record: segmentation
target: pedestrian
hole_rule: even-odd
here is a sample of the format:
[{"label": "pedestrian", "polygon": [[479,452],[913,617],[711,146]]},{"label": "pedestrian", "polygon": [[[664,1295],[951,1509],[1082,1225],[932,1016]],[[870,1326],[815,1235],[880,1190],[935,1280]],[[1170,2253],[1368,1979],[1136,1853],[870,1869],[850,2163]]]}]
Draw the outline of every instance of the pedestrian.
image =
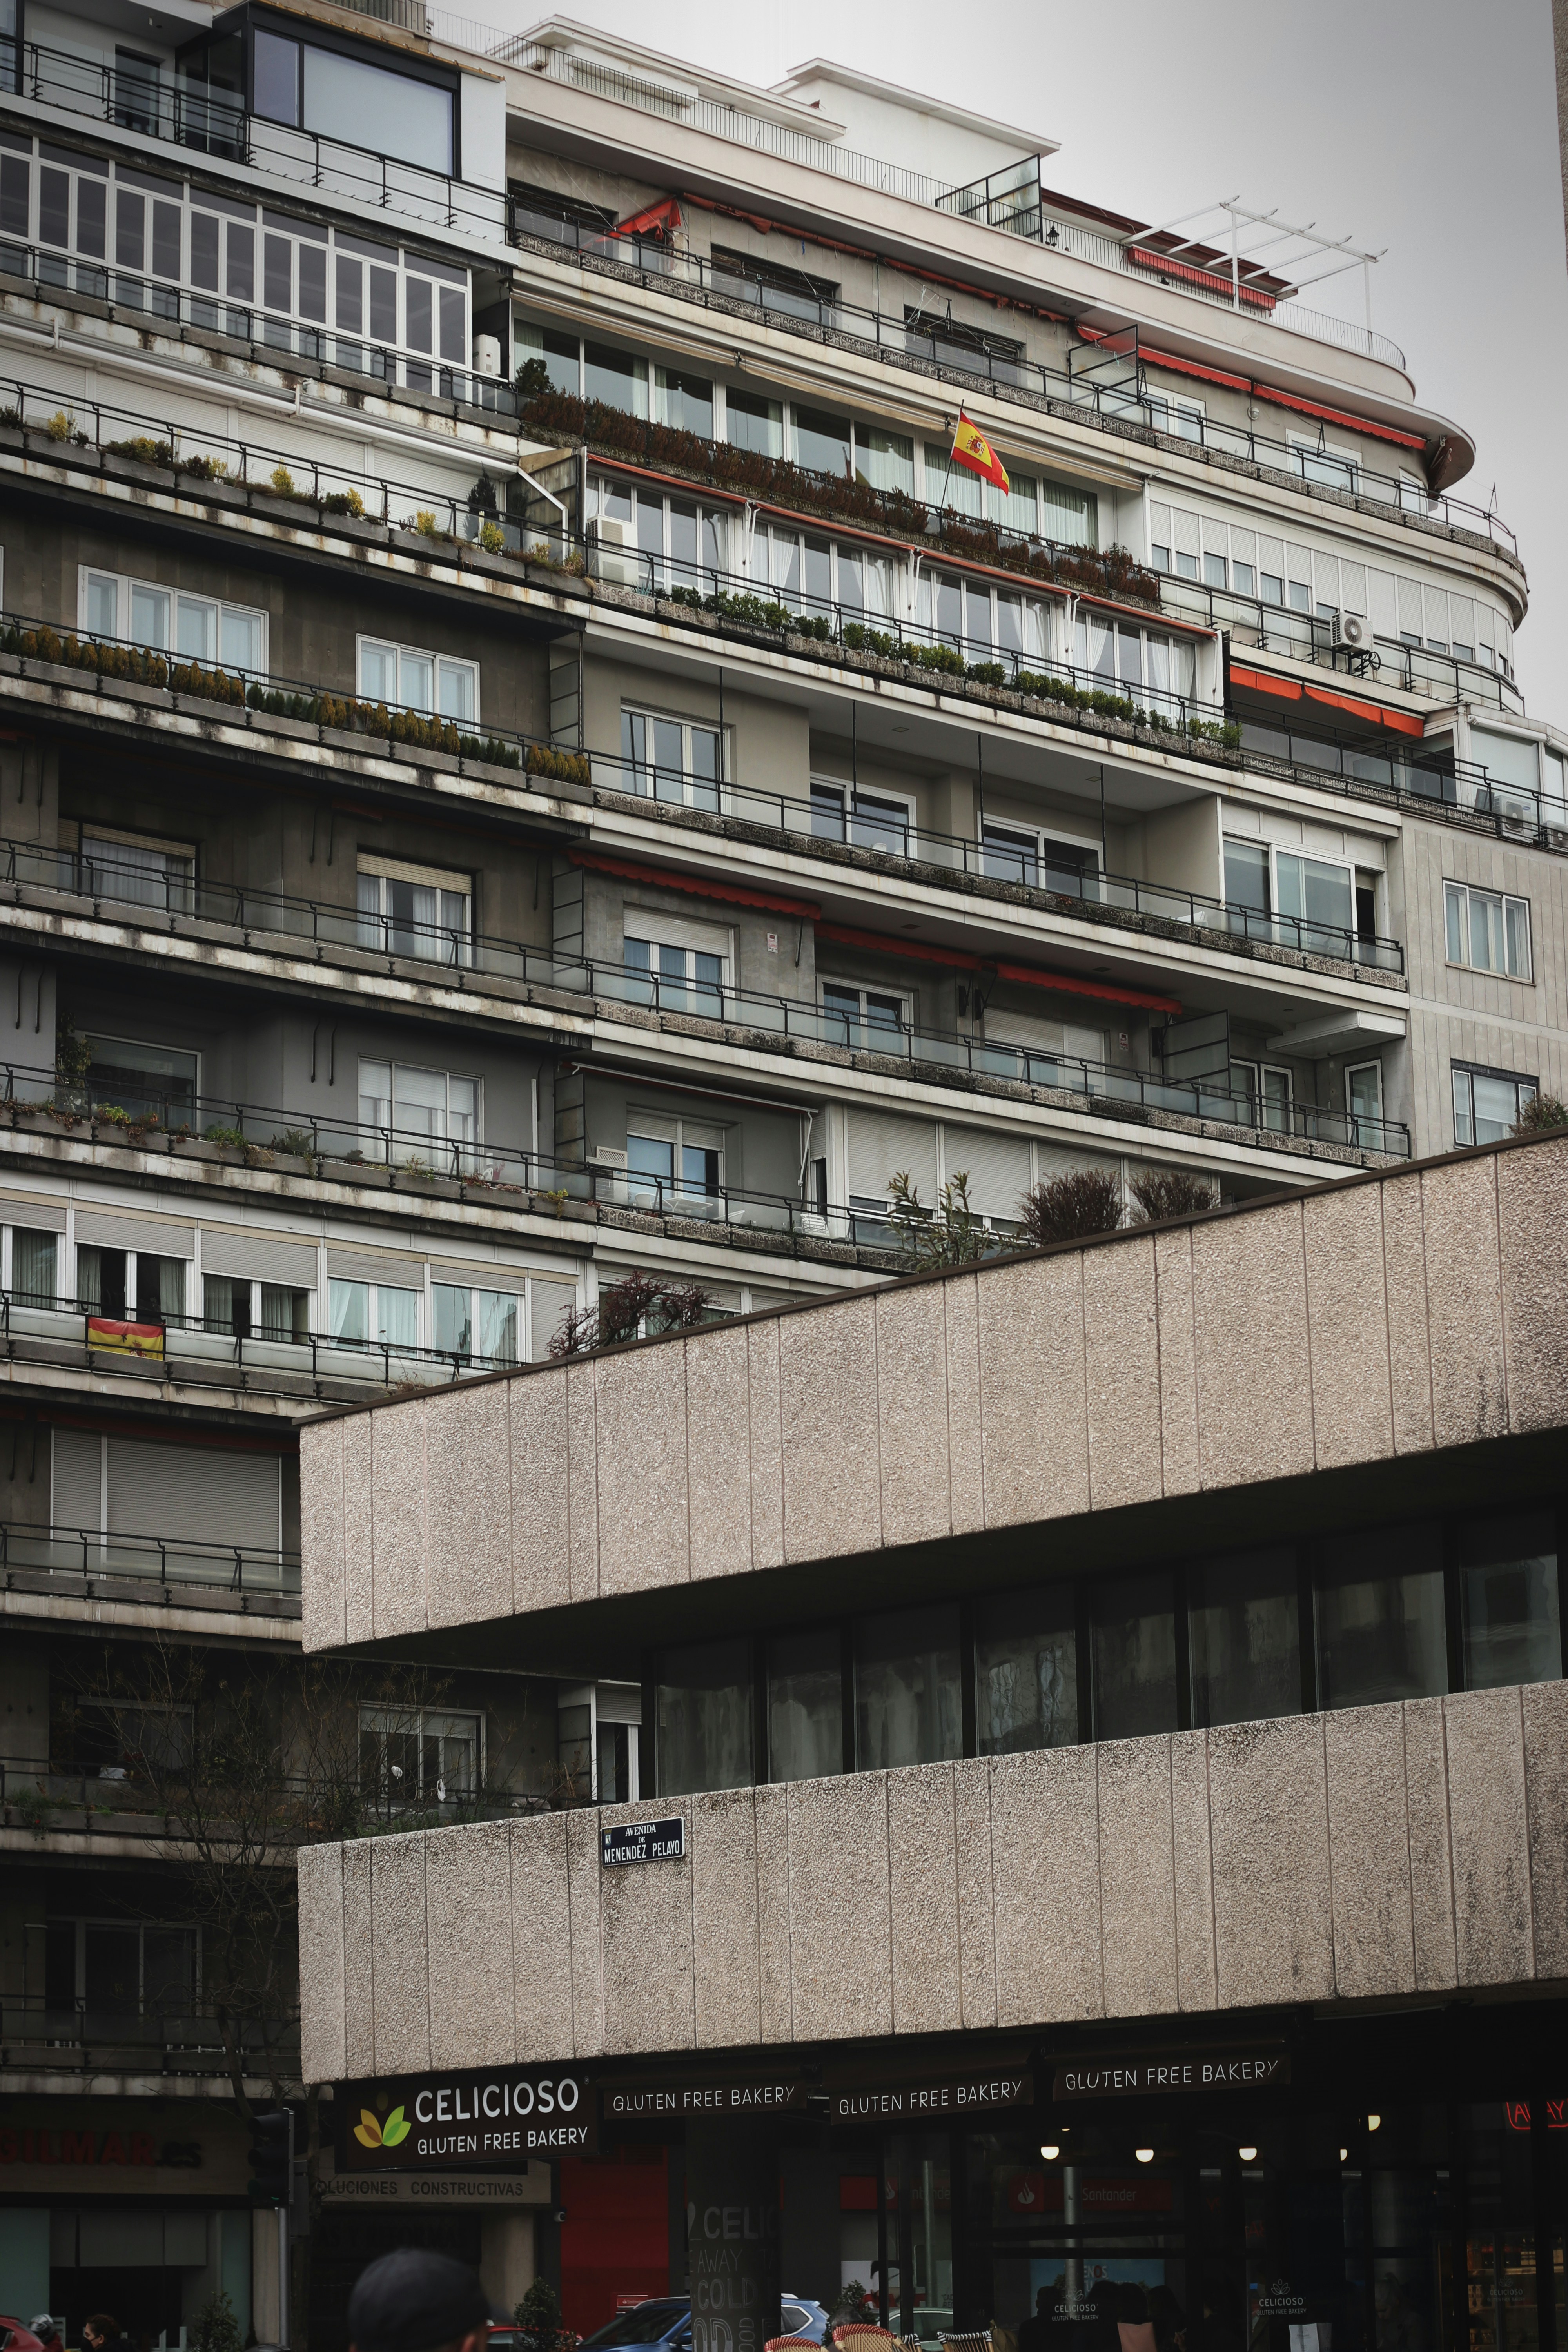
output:
[{"label": "pedestrian", "polygon": [[134,2352],[130,2341],[112,2315],[100,2312],[85,2319],[82,2327],[82,2340],[87,2352]]},{"label": "pedestrian", "polygon": [[510,2315],[490,2305],[477,2273],[448,2256],[430,2250],[409,2248],[381,2256],[363,2272],[350,2296],[347,2316],[351,2352],[487,2352],[488,2328],[492,2320],[505,2323]]}]

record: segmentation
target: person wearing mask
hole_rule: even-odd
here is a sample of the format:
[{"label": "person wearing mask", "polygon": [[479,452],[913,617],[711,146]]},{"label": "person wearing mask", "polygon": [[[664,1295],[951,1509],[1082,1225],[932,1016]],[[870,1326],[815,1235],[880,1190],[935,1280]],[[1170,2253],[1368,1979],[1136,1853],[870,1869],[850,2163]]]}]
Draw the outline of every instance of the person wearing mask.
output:
[{"label": "person wearing mask", "polygon": [[87,2317],[82,2326],[82,2341],[87,2352],[135,2352],[130,2339],[121,2330],[117,2320],[111,2315],[101,2312]]},{"label": "person wearing mask", "polygon": [[380,2257],[363,2272],[350,2296],[347,2316],[351,2352],[486,2352],[490,2321],[505,2322],[510,2315],[491,2305],[475,2272],[447,2255],[426,2249],[403,2249]]}]

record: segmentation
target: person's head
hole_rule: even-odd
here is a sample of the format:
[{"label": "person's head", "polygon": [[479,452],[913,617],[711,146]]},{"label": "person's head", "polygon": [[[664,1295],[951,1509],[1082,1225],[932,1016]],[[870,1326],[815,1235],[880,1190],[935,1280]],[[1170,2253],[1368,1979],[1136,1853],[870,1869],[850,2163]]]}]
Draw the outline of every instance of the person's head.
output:
[{"label": "person's head", "polygon": [[101,2352],[101,2348],[115,2341],[121,2333],[117,2319],[105,2313],[98,2313],[88,2317],[83,2323],[82,2330],[83,2341],[91,2352]]},{"label": "person's head", "polygon": [[37,2315],[29,2321],[29,2330],[41,2344],[47,2345],[58,2339],[58,2329],[52,2315],[47,2313]]},{"label": "person's head", "polygon": [[492,2310],[477,2273],[449,2256],[432,2251],[414,2248],[396,2251],[374,2261],[363,2272],[350,2296],[347,2316],[352,2352],[484,2352]]}]

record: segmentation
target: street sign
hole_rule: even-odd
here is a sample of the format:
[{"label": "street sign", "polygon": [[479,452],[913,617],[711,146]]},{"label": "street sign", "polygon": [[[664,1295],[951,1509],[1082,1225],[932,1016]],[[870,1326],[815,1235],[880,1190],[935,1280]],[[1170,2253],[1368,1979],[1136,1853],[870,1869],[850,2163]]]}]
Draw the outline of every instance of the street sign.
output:
[{"label": "street sign", "polygon": [[623,1824],[616,1828],[601,1830],[601,1862],[606,1867],[683,1859],[685,1855],[683,1818],[674,1817]]}]

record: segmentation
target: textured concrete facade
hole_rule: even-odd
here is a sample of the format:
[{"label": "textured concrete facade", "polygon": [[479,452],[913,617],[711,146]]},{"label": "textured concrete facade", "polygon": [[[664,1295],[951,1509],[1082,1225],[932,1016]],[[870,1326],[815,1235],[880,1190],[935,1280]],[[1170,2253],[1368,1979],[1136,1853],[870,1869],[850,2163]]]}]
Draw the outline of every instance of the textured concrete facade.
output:
[{"label": "textured concrete facade", "polygon": [[1556,1683],[1113,1743],[660,1801],[686,1821],[686,1861],[602,1873],[596,1834],[633,1809],[609,1808],[305,1850],[300,1858],[306,2079],[652,2052],[689,2052],[1213,2011],[1542,1985],[1568,1974],[1568,1685]]},{"label": "textured concrete facade", "polygon": [[469,1625],[568,1604],[693,1587],[710,1580],[1384,1461],[1568,1422],[1568,1143],[1561,1137],[1458,1157],[1173,1228],[1011,1261],[403,1402],[306,1428],[301,1441],[305,1643],[315,1648]]}]

